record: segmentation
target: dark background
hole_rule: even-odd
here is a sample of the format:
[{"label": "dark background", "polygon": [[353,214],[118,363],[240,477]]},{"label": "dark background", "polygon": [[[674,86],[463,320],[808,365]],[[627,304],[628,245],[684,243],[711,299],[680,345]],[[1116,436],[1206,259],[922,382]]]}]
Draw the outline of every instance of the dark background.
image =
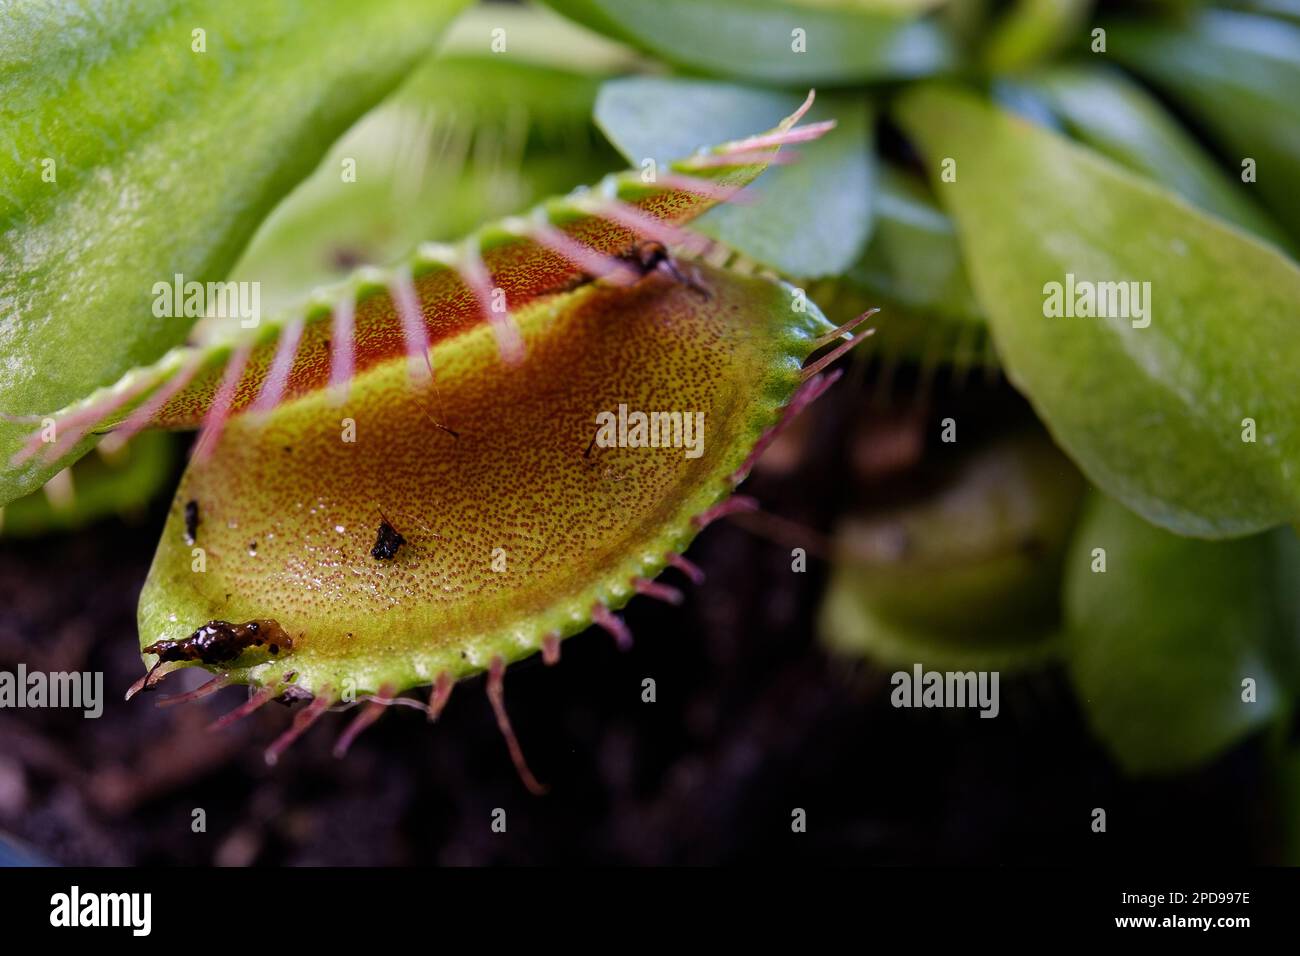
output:
[{"label": "dark background", "polygon": [[[339,761],[329,751],[351,715],[328,714],[271,769],[262,750],[290,721],[290,711],[272,704],[227,732],[206,733],[205,724],[246,697],[240,687],[185,706],[157,710],[155,693],[124,702],[125,688],[142,673],[135,622],[136,602],[166,513],[166,495],[139,521],[109,520],[72,535],[0,543],[0,668],[105,671],[105,713],[96,721],[69,710],[0,711],[0,828],[48,861],[64,864],[211,864],[774,863],[1153,863],[1277,862],[1278,809],[1271,799],[1262,748],[1253,740],[1196,773],[1154,781],[1127,781],[1089,734],[1061,670],[1002,680],[1002,714],[985,721],[974,711],[895,710],[889,703],[888,669],[827,655],[813,628],[827,568],[813,557],[805,574],[791,573],[789,546],[725,520],[706,530],[688,553],[709,575],[698,589],[672,569],[662,579],[688,592],[679,609],[640,597],[623,612],[637,643],[625,654],[598,628],[564,642],[561,664],[545,668],[537,656],[509,669],[506,702],[531,767],[552,792],[532,798],[516,778],[479,678],[459,684],[437,725],[407,707],[390,709]],[[919,386],[902,374],[891,403],[873,402],[859,375],[838,383],[773,453],[787,465],[761,470],[744,487],[770,512],[826,532],[837,513],[870,500],[887,501],[924,486],[937,454],[919,435],[938,435],[938,419],[960,407],[966,436],[996,430],[1026,410],[1003,383]],[[891,431],[920,450],[867,479],[853,463],[864,442],[878,448]],[[1090,832],[1093,807],[1107,809],[1108,833]],[[184,672],[161,688],[171,694],[200,682]],[[791,810],[807,810],[807,833],[791,833]],[[640,701],[645,676],[657,680],[658,702]],[[207,833],[191,832],[192,809],[206,810]],[[508,832],[492,833],[491,814],[506,809]]]}]

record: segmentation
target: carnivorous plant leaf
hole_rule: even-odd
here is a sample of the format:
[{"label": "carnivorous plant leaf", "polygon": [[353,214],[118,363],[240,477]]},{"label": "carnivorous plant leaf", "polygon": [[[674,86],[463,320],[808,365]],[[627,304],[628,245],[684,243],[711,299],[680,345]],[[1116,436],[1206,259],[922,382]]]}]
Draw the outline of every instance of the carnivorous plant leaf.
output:
[{"label": "carnivorous plant leaf", "polygon": [[[537,652],[548,637],[565,638],[621,606],[689,544],[698,529],[695,519],[731,493],[732,477],[801,381],[800,363],[829,326],[814,309],[796,313],[790,287],[698,266],[691,267],[708,296],[658,273],[627,289],[593,284],[536,301],[515,312],[528,357],[517,367],[503,371],[491,329],[484,325],[433,348],[434,383],[413,391],[404,362],[390,360],[359,375],[341,409],[324,390],[281,405],[266,416],[232,418],[211,458],[193,462],[182,482],[140,603],[141,644],[183,639],[206,621],[273,619],[293,638],[292,652],[230,671],[233,679],[281,689],[289,684],[331,701],[351,685],[360,693],[397,692],[447,676],[458,679]],[[599,416],[621,410],[679,412],[690,447],[610,447]],[[192,500],[203,517],[193,545],[203,549],[206,569],[196,573],[183,510]]]},{"label": "carnivorous plant leaf", "polygon": [[[203,428],[140,603],[141,649],[155,660],[140,688],[175,666],[198,663],[260,688],[249,707],[278,695],[314,697],[268,754],[269,760],[351,688],[383,697],[435,680],[434,713],[455,678],[489,669],[489,694],[499,710],[504,664],[595,623],[626,635],[613,611],[637,591],[671,597],[673,590],[650,580],[684,547],[748,471],[749,457],[787,403],[797,410],[829,383],[818,371],[854,341],[845,342],[804,370],[809,353],[842,337],[798,291],[765,278],[745,278],[667,256],[662,241],[698,251],[700,239],[677,228],[757,177],[781,145],[820,137],[832,124],[795,125],[813,101],[767,132],[698,152],[645,184],[636,172],[607,177],[599,186],[483,228],[454,247],[428,244],[386,272],[372,268],[250,337],[179,350],[64,413],[63,419],[124,434],[147,424]],[[639,414],[653,415],[651,446],[625,429]],[[373,700],[353,728],[374,718]]]}]

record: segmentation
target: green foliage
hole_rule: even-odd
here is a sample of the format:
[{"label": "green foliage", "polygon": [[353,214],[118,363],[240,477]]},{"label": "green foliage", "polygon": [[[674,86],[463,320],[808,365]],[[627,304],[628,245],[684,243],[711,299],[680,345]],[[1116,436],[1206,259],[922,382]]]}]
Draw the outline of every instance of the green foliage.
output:
[{"label": "green foliage", "polygon": [[[747,80],[788,85],[847,85],[868,80],[929,75],[952,67],[958,61],[953,42],[940,20],[917,15],[930,4],[903,0],[864,0],[856,3],[830,4],[784,0],[660,0],[652,5],[637,0],[546,0],[555,10],[597,31],[689,69]],[[806,42],[804,51],[796,50],[797,31],[802,31]]]},{"label": "green foliage", "polygon": [[1294,239],[1300,240],[1300,192],[1294,186],[1300,179],[1300,100],[1294,93],[1300,86],[1300,27],[1268,17],[1218,10],[1204,10],[1177,26],[1129,20],[1108,24],[1109,50],[1117,60],[1170,96],[1216,138],[1228,169],[1240,177],[1244,160],[1253,159],[1257,167],[1257,188]]},{"label": "green foliage", "polygon": [[886,510],[869,510],[844,520],[836,530],[836,568],[821,615],[820,628],[827,644],[838,651],[865,655],[895,666],[919,662],[937,669],[1015,669],[1038,664],[1058,652],[1061,623],[1058,599],[1063,556],[1084,486],[1079,474],[1043,435],[1033,432],[995,441],[964,460],[938,489],[913,503]]},{"label": "green foliage", "polygon": [[[1149,520],[1178,532],[1217,538],[1250,533],[1300,517],[1300,400],[1292,370],[1300,364],[1300,328],[1295,321],[1295,303],[1300,297],[1300,269],[1282,253],[1193,208],[1169,192],[1042,128],[1025,123],[954,87],[930,86],[908,92],[899,103],[899,117],[920,143],[936,174],[936,188],[957,222],[977,295],[987,313],[1004,366],[1060,443],[1092,481]],[[1148,325],[1140,319],[1047,317],[1048,283],[1066,284],[1069,275],[1086,282],[1150,282]],[[940,161],[956,160],[956,181],[939,182]],[[1258,426],[1258,441],[1244,441],[1248,418]]]},{"label": "green foliage", "polygon": [[[464,0],[225,0],[115,1],[8,8],[0,25],[0,363],[0,498],[7,534],[34,533],[137,507],[164,478],[166,439],[148,435],[118,469],[95,456],[73,467],[74,506],[35,490],[156,394],[177,390],[148,420],[185,428],[214,415],[226,436],[186,471],[141,604],[141,643],[184,635],[209,617],[279,617],[297,636],[293,660],[238,669],[231,678],[277,688],[288,679],[330,701],[348,676],[364,691],[397,690],[523,656],[620,606],[696,533],[692,519],[732,490],[732,474],[799,383],[798,363],[827,328],[817,308],[792,313],[788,285],[736,274],[757,265],[801,284],[838,320],[878,305],[881,353],[953,368],[996,357],[1072,464],[1041,438],[1008,433],[968,456],[938,491],[897,509],[862,508],[841,522],[821,630],[832,647],[905,665],[1017,668],[1065,656],[1097,734],[1131,772],[1182,770],[1283,719],[1300,689],[1300,545],[1279,525],[1300,519],[1300,273],[1292,256],[1300,235],[1300,28],[1285,3],[1242,0],[1250,14],[1170,1],[1106,23],[1108,62],[1044,63],[1086,46],[1092,2],[966,3],[910,0],[549,0],[564,16],[514,5],[475,9],[453,24],[441,55],[423,59]],[[590,415],[632,387],[655,407],[708,407],[713,447],[703,461],[610,457],[598,468],[579,454]],[[719,246],[697,270],[713,299],[658,274],[628,284],[591,279],[643,237],[597,204],[621,200],[666,229],[689,221]],[[259,281],[268,321],[251,337],[228,324],[153,317],[152,286],[173,277]],[[800,104],[812,83],[822,87],[809,120],[836,120],[833,135],[795,145],[799,161],[765,170],[775,144],[741,166],[698,147],[766,128]],[[1149,284],[1148,315],[1068,318],[1046,315],[1048,288],[1068,281]],[[425,394],[406,375],[415,356],[395,293],[407,291],[429,341],[439,389]],[[11,463],[44,414],[90,426],[76,446]],[[346,303],[357,366],[347,407],[330,404],[337,317]],[[202,499],[211,571],[196,575],[182,525],[188,499]],[[381,508],[409,535],[399,561],[379,564],[368,552]],[[511,321],[545,361],[506,370],[492,336]],[[509,321],[480,309],[471,274],[509,286]],[[357,413],[384,441],[340,452],[336,423]],[[499,541],[528,583],[511,589],[486,562]],[[1075,466],[1103,491],[1070,545],[1082,483]],[[757,201],[722,207],[710,187],[744,185]],[[598,254],[594,260],[555,252],[556,230]],[[566,196],[617,163],[616,149],[637,168]],[[534,437],[562,416],[565,440],[540,448]],[[642,180],[645,159],[686,184]],[[274,388],[273,359],[286,341],[294,347]],[[1107,548],[1108,572],[1092,572],[1092,548]],[[451,410],[462,437],[429,422]],[[1241,702],[1242,678],[1256,679],[1256,703]],[[267,415],[248,413],[268,388]]]},{"label": "green foliage", "polygon": [[[1289,528],[1230,542],[1208,542],[1179,537],[1146,524],[1117,503],[1099,497],[1093,501],[1071,547],[1065,590],[1069,660],[1075,685],[1095,731],[1127,771],[1146,773],[1178,771],[1210,759],[1246,735],[1288,714],[1294,684],[1284,659],[1300,645],[1299,619],[1286,603],[1300,572],[1300,544]],[[1246,679],[1254,682],[1253,700],[1244,700]],[[1104,572],[1098,572],[1096,549],[1104,549]]]},{"label": "green foliage", "polygon": [[174,436],[159,432],[148,432],[140,435],[120,450],[87,455],[69,468],[66,476],[12,502],[0,509],[0,536],[15,538],[33,537],[51,532],[75,530],[102,518],[114,515],[139,516],[149,501],[162,492],[169,479],[173,477],[176,453]]},{"label": "green foliage", "polygon": [[1005,72],[1023,69],[1068,46],[1085,24],[1095,0],[1056,0],[1044,3],[1039,0],[1016,0],[1012,7],[991,30],[983,51],[983,60],[991,72]]},{"label": "green foliage", "polygon": [[[167,3],[119,0],[93,7],[64,4],[9,5],[0,19],[0,97],[6,117],[0,133],[0,298],[7,306],[0,332],[0,411],[11,415],[48,414],[157,356],[185,338],[191,321],[152,315],[153,285],[178,273],[197,281],[222,280],[265,213],[312,167],[340,132],[395,85],[431,44],[463,0],[379,0],[361,5],[341,0],[285,3],[274,0],[171,0]],[[19,468],[7,467],[28,427],[0,419],[0,505],[38,487],[60,467],[36,457]]]},{"label": "green foliage", "polygon": [[1283,231],[1263,213],[1244,183],[1228,177],[1153,97],[1119,71],[1066,67],[1049,70],[1025,80],[1027,86],[1042,93],[1072,136],[1124,166],[1165,186],[1199,207],[1291,251],[1291,244]]}]

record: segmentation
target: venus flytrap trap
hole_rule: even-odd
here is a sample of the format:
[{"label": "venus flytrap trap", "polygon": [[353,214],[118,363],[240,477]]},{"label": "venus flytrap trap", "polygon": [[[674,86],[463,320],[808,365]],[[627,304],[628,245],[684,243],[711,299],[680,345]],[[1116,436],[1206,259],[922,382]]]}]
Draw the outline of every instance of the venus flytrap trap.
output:
[{"label": "venus flytrap trap", "polygon": [[[218,676],[186,700],[233,682],[256,688],[236,718],[275,697],[310,701],[266,754],[272,761],[332,705],[365,702],[339,750],[409,688],[431,686],[428,713],[437,715],[456,680],[487,672],[489,696],[523,778],[536,790],[505,717],[500,686],[505,664],[540,651],[553,660],[560,640],[598,623],[626,646],[631,636],[614,612],[638,593],[676,602],[679,593],[653,579],[674,564],[700,528],[738,506],[726,498],[748,470],[752,451],[787,406],[798,408],[823,388],[822,368],[856,340],[848,339],[804,369],[810,354],[847,336],[786,285],[668,256],[663,246],[705,248],[680,226],[755,178],[782,144],[815,140],[833,124],[797,125],[813,97],[772,131],[703,151],[671,165],[667,183],[646,184],[632,172],[482,229],[455,246],[422,245],[406,263],[371,269],[238,339],[180,349],[57,415],[68,447],[90,432],[132,433],[148,426],[201,428],[141,599],[139,631],[150,668],[131,691],[147,689],[178,666],[205,666]],[[599,443],[600,412],[618,403],[651,409],[681,406],[708,423],[709,442],[692,441],[686,454],[659,454],[634,442]],[[353,440],[338,440],[340,419],[354,424]],[[503,315],[489,305],[497,289],[510,307]],[[41,446],[35,433],[19,454],[35,455]],[[492,555],[511,556],[503,574]]]}]

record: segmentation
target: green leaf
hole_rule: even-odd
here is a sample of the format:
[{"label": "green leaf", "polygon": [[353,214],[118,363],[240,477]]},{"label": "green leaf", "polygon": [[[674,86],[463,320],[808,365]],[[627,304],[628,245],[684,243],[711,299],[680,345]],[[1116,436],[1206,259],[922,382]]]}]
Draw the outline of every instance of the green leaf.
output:
[{"label": "green leaf", "polygon": [[1213,134],[1233,175],[1241,176],[1244,159],[1256,160],[1257,186],[1274,214],[1295,239],[1300,239],[1300,192],[1294,186],[1300,179],[1300,100],[1294,92],[1300,88],[1300,26],[1267,17],[1220,10],[1203,10],[1176,26],[1129,21],[1107,24],[1108,54],[1164,91]]},{"label": "green leaf", "polygon": [[[646,65],[643,56],[630,47],[591,30],[540,5],[486,2],[471,7],[458,17],[444,34],[439,53],[447,57],[481,56],[488,50],[493,60],[499,62],[503,59],[535,65],[596,74],[627,72]],[[497,53],[492,43],[500,37],[505,47]],[[475,90],[472,95],[491,95],[491,91]]]},{"label": "green leaf", "polygon": [[1017,0],[1010,10],[998,21],[986,42],[982,57],[989,72],[1004,73],[1023,69],[1049,56],[1068,43],[1085,25],[1094,5],[1094,0]]},{"label": "green leaf", "polygon": [[1036,664],[1057,653],[1061,623],[1058,596],[1064,553],[1084,487],[1079,473],[1037,430],[1005,437],[974,452],[935,491],[912,503],[884,510],[868,508],[842,521],[834,534],[836,565],[818,624],[825,643],[840,652],[866,655],[892,666],[920,663],[939,669],[995,668],[1012,669]]},{"label": "green leaf", "polygon": [[[627,42],[671,63],[703,72],[769,83],[843,85],[878,79],[923,76],[951,68],[957,59],[951,39],[938,20],[915,16],[922,3],[861,2],[847,3],[790,2],[786,0],[661,0],[651,5],[638,0],[547,0],[547,4],[562,14],[608,36]],[[803,31],[804,50],[797,51],[798,31]]]},{"label": "green leaf", "polygon": [[[904,94],[899,114],[938,174],[942,159],[956,160],[956,181],[935,184],[958,224],[966,260],[1010,379],[1031,401],[1058,441],[1092,481],[1149,520],[1180,533],[1214,537],[1249,534],[1300,516],[1300,397],[1292,371],[1300,365],[1300,333],[1294,304],[1300,299],[1300,269],[1281,252],[1192,207],[1171,193],[1048,131],[1003,113],[975,96],[952,88],[934,86]],[[1141,284],[1126,316],[1084,318],[1047,315],[1069,282]]]},{"label": "green leaf", "polygon": [[[874,167],[869,105],[861,97],[819,97],[809,116],[812,120],[835,120],[835,134],[800,147],[797,163],[772,168],[752,187],[753,201],[745,205],[731,204],[714,209],[695,224],[696,230],[789,277],[813,278],[841,273],[858,257],[870,233]],[[633,166],[651,158],[659,165],[693,150],[700,144],[731,138],[765,126],[799,106],[799,99],[786,94],[714,82],[665,78],[637,77],[609,81],[602,87],[596,104],[595,121]]]},{"label": "green leaf", "polygon": [[[152,285],[180,273],[196,281],[221,280],[264,214],[317,160],[351,121],[384,95],[431,45],[442,25],[463,5],[460,0],[380,1],[371,3],[175,0],[165,3],[120,0],[105,4],[32,4],[8,7],[0,21],[0,98],[6,118],[0,130],[0,296],[6,311],[0,327],[0,413],[43,415],[115,379],[129,367],[153,360],[187,335],[189,321],[154,317]],[[41,485],[54,471],[38,460],[7,468],[24,428],[0,420],[0,505]]]},{"label": "green leaf", "polygon": [[1192,203],[1289,251],[1294,251],[1287,235],[1256,206],[1245,185],[1227,177],[1153,97],[1117,71],[1103,68],[1062,67],[1024,78],[1023,85],[1044,95],[1071,135],[1126,167],[1148,177],[1183,196]]},{"label": "green leaf", "polygon": [[[1168,773],[1192,767],[1219,754],[1250,733],[1274,721],[1288,709],[1286,679],[1276,665],[1273,647],[1284,635],[1293,643],[1300,635],[1286,618],[1274,582],[1283,577],[1293,586],[1300,569],[1293,532],[1288,528],[1232,542],[1204,542],[1176,536],[1147,524],[1116,503],[1099,496],[1091,504],[1071,547],[1065,594],[1071,675],[1092,727],[1126,770],[1135,773]],[[1255,702],[1243,702],[1243,680],[1254,680]],[[1097,571],[1097,549],[1104,549],[1104,573]]]},{"label": "green leaf", "polygon": [[1234,0],[1229,6],[1240,8],[1256,13],[1287,19],[1293,22],[1300,23],[1300,0]]},{"label": "green leaf", "polygon": [[846,279],[863,289],[916,312],[934,316],[957,324],[984,325],[986,321],[971,287],[954,223],[937,205],[924,184],[895,165],[883,164],[874,203],[875,229],[864,255],[846,272]]}]

